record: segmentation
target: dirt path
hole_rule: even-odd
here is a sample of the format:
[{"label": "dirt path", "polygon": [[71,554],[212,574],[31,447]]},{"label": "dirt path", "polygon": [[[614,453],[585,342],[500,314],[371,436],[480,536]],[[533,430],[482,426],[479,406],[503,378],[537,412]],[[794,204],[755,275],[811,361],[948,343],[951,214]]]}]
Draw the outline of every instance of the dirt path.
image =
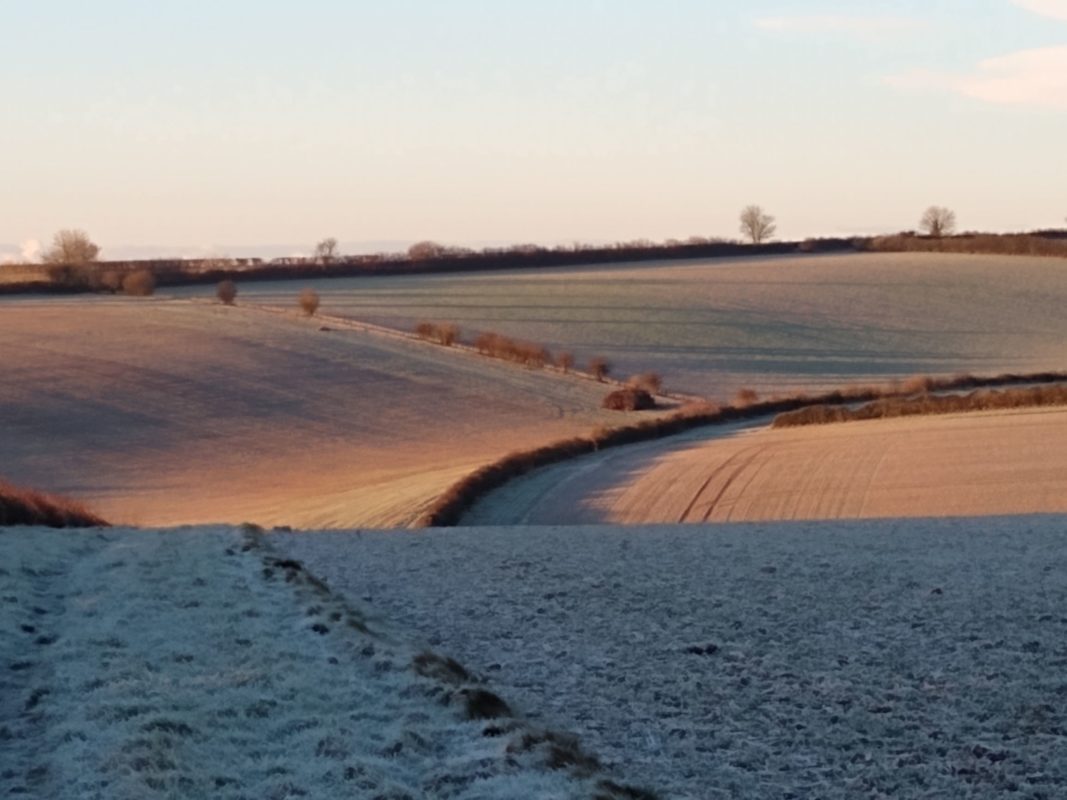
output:
[{"label": "dirt path", "polygon": [[709,439],[693,435],[624,448],[547,469],[510,484],[477,504],[463,524],[556,524],[755,521],[762,520],[994,515],[1067,511],[1064,477],[1067,473],[1067,409],[1044,409],[849,423],[788,430],[746,429],[714,432]]}]

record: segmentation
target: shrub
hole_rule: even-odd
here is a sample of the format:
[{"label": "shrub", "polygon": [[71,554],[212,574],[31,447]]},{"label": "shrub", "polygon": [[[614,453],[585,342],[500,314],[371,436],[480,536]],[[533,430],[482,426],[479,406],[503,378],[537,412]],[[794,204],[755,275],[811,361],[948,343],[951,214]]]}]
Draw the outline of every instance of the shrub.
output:
[{"label": "shrub", "polygon": [[905,379],[900,385],[900,392],[904,394],[914,394],[927,393],[935,388],[935,380],[933,377],[924,375],[918,375]]},{"label": "shrub", "polygon": [[218,298],[224,305],[233,305],[237,295],[237,289],[236,284],[231,280],[227,279],[220,282],[217,287],[216,292]]},{"label": "shrub", "polygon": [[500,348],[502,337],[498,334],[491,332],[483,332],[478,335],[475,340],[474,345],[478,352],[483,355],[492,356],[496,356]]},{"label": "shrub", "polygon": [[987,389],[974,391],[964,395],[935,395],[927,394],[880,398],[855,409],[845,406],[817,405],[776,415],[771,427],[779,428],[850,421],[941,414],[1063,405],[1067,405],[1067,386],[1056,386],[1040,386],[996,391]]},{"label": "shrub", "polygon": [[310,317],[316,313],[320,304],[320,299],[318,293],[314,290],[310,288],[306,288],[299,294],[298,303],[304,314]]},{"label": "shrub", "polygon": [[645,390],[647,392],[654,395],[660,393],[662,386],[662,378],[658,373],[652,372],[648,372],[632,376],[627,382],[628,386]]},{"label": "shrub", "polygon": [[122,281],[122,288],[126,295],[146,297],[153,295],[155,290],[156,283],[154,275],[150,269],[138,269],[126,275]]},{"label": "shrub", "polygon": [[453,345],[459,338],[460,329],[457,325],[450,323],[443,323],[438,325],[436,333],[438,342],[442,345],[448,347]]},{"label": "shrub", "polygon": [[609,410],[628,411],[655,409],[656,405],[653,396],[643,388],[627,387],[609,393],[602,402],[602,407]]},{"label": "shrub", "polygon": [[418,337],[427,341],[435,342],[444,346],[452,346],[459,338],[460,330],[458,326],[452,323],[436,323],[421,321],[415,327],[415,332]]},{"label": "shrub", "polygon": [[750,388],[741,388],[736,394],[734,404],[741,407],[749,406],[759,402],[759,396],[757,392]]},{"label": "shrub", "polygon": [[597,356],[591,359],[588,366],[589,371],[598,381],[603,382],[611,370],[611,364],[606,358]]},{"label": "shrub", "polygon": [[123,278],[122,273],[116,270],[106,270],[100,274],[98,279],[99,287],[104,290],[113,293],[119,292],[122,288]]},{"label": "shrub", "polygon": [[0,527],[18,525],[37,525],[51,527],[100,527],[107,526],[106,522],[78,503],[68,499],[16,486],[0,480]]},{"label": "shrub", "polygon": [[565,351],[559,354],[557,358],[557,363],[561,370],[566,374],[575,366],[575,358],[573,354]]}]

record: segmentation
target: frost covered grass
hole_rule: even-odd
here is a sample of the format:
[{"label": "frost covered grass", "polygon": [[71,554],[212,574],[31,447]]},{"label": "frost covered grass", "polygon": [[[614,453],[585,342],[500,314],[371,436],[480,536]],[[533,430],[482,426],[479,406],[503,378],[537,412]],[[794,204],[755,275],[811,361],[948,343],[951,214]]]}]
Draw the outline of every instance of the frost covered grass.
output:
[{"label": "frost covered grass", "polygon": [[573,731],[623,777],[659,787],[672,798],[1058,798],[1067,795],[1067,677],[1067,516],[634,528],[589,527],[448,529],[419,535],[326,533],[278,536],[271,541],[394,622],[415,630],[473,670],[490,674],[500,694],[542,712],[537,722]]},{"label": "frost covered grass", "polygon": [[478,678],[451,659],[409,642],[384,620],[363,613],[290,558],[279,556],[254,531],[184,529],[167,532],[112,530],[80,533],[0,528],[0,794],[54,800],[101,798],[379,798],[386,800],[433,798],[587,798],[591,800],[654,800],[653,795],[612,782],[596,760],[571,737],[530,725]]}]

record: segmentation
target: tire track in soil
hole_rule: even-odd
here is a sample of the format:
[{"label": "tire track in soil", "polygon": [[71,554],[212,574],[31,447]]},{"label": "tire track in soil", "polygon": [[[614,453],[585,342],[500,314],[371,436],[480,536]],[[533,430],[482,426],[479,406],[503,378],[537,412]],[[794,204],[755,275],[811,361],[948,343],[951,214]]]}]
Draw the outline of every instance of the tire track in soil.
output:
[{"label": "tire track in soil", "polygon": [[749,449],[743,452],[747,453],[754,449],[757,451],[735,470],[732,472],[711,502],[701,519],[701,522],[708,522],[717,505],[734,482],[747,468],[751,466],[754,460],[763,452],[764,448],[759,447]]},{"label": "tire track in soil", "polygon": [[720,475],[728,466],[753,448],[748,448],[739,451],[727,458],[724,462],[714,469],[696,492],[679,517],[678,523],[685,523],[700,499],[707,490],[716,477]]}]

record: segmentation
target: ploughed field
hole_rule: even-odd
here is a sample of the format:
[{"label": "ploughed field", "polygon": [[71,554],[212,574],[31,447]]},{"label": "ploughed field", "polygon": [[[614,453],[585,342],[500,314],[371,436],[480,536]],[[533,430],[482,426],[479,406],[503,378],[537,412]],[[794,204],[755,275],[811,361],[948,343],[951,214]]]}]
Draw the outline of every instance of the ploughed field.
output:
[{"label": "ploughed field", "polygon": [[979,798],[983,799],[1067,797],[1065,637],[1067,633],[1067,516],[978,519],[855,521],[701,526],[494,528],[440,530],[427,535],[306,533],[269,537],[328,583],[492,679],[493,688],[519,708],[537,711],[536,722],[575,733],[624,781],[651,786],[665,800],[724,798]]},{"label": "ploughed field", "polygon": [[[469,340],[486,329],[576,353],[579,365],[597,354],[610,358],[620,376],[649,371],[661,372],[668,388],[728,400],[742,386],[773,393],[835,388],[843,384],[919,374],[1027,372],[1063,368],[1067,330],[1067,266],[1062,259],[924,254],[854,254],[648,263],[468,274],[364,278],[241,284],[242,299],[291,307],[300,285],[313,285],[322,295],[322,310],[409,331],[420,320],[456,322]],[[182,288],[181,294],[204,294],[209,288]]]},{"label": "ploughed field", "polygon": [[319,330],[325,323],[287,314],[159,297],[148,299],[94,296],[0,299],[0,476],[16,483],[79,498],[112,523],[159,525],[220,521],[319,527],[408,524],[449,484],[474,468],[512,450],[583,433],[615,417],[598,409],[606,387],[587,379],[536,371],[398,337],[349,329]]},{"label": "ploughed field", "polygon": [[463,518],[464,525],[508,524],[675,523],[808,519],[966,516],[1052,512],[1067,513],[1064,477],[1067,473],[1067,410],[1060,407],[836,423],[784,429],[750,426],[711,428],[648,443],[607,450],[536,471],[487,495]]}]

